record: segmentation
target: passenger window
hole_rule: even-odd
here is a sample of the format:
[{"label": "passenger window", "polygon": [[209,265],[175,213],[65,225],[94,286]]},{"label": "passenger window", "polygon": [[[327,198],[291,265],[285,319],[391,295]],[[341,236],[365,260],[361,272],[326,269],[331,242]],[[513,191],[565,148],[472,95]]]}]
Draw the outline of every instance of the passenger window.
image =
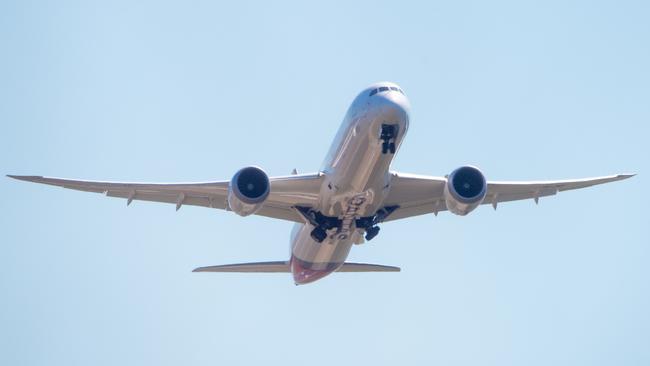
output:
[{"label": "passenger window", "polygon": [[379,89],[379,93],[380,92],[388,91],[390,89],[387,87],[380,87]]},{"label": "passenger window", "polygon": [[370,92],[370,96],[371,96],[375,95],[378,91],[378,89],[374,89]]}]

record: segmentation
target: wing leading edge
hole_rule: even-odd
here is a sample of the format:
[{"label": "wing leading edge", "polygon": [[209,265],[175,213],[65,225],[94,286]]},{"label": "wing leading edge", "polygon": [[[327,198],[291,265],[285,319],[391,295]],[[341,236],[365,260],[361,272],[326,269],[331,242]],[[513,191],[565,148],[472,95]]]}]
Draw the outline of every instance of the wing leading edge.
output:
[{"label": "wing leading edge", "polygon": [[[141,183],[77,180],[37,176],[26,176],[8,175],[8,177],[25,181],[50,185],[87,192],[102,193],[109,197],[117,197],[127,199],[127,206],[134,200],[160,202],[174,204],[177,211],[184,205],[189,205],[228,210],[227,199],[229,181],[224,181],[189,183]],[[304,219],[292,207],[297,205],[312,206],[317,204],[323,175],[317,173],[275,177],[270,178],[271,188],[269,197],[257,214],[274,218],[303,223]]]},{"label": "wing leading edge", "polygon": [[[159,202],[175,204],[177,210],[184,205],[192,205],[227,210],[228,181],[188,183],[141,183],[77,180],[37,176],[27,176],[7,175],[15,179],[89,192],[102,193],[109,197],[117,197],[127,199],[127,205],[136,200]],[[447,181],[445,177],[439,177],[392,172],[391,188],[384,206],[400,206],[384,221],[391,221],[404,218],[447,210],[444,198],[444,187]],[[305,219],[292,207],[297,206],[315,207],[318,203],[319,193],[323,177],[321,173],[274,177],[270,178],[271,188],[269,197],[257,215],[303,223]],[[541,197],[554,195],[561,191],[577,189],[622,180],[634,176],[634,174],[620,174],[608,176],[570,180],[520,182],[515,181],[487,182],[488,188],[483,204],[491,204],[495,209],[498,203],[518,200],[531,199],[537,200]]]},{"label": "wing leading edge", "polygon": [[[390,221],[430,213],[436,213],[447,210],[444,195],[444,189],[447,179],[443,177],[438,177],[399,173],[393,172],[391,189],[386,200],[386,206],[395,205],[400,207],[384,221]],[[498,203],[518,200],[533,199],[537,202],[540,197],[550,196],[562,191],[584,188],[597,185],[626,179],[634,176],[634,174],[620,174],[608,176],[570,180],[517,182],[518,181],[487,181],[487,194],[482,204],[491,204],[496,209]]]}]

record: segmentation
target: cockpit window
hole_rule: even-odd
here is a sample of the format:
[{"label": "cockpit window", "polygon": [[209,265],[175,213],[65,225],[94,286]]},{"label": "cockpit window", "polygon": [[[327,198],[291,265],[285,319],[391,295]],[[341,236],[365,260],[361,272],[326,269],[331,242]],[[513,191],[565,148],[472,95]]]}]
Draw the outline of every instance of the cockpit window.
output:
[{"label": "cockpit window", "polygon": [[385,86],[383,87],[381,87],[373,89],[370,93],[369,96],[372,96],[380,92],[381,92],[390,91],[388,90],[396,91],[404,95],[406,94],[399,88],[394,86],[387,87]]}]

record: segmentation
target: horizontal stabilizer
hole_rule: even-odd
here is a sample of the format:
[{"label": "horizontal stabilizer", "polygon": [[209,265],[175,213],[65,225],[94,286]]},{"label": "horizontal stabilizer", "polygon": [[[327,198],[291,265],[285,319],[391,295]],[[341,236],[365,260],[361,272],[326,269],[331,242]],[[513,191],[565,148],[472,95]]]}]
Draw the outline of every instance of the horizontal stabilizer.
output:
[{"label": "horizontal stabilizer", "polygon": [[285,261],[273,261],[271,262],[260,262],[248,263],[230,264],[213,266],[201,267],[194,269],[193,272],[240,272],[263,273],[290,272],[289,262]]},{"label": "horizontal stabilizer", "polygon": [[336,272],[399,272],[402,270],[398,267],[390,266],[373,264],[357,263],[344,263]]},{"label": "horizontal stabilizer", "polygon": [[[270,262],[265,262],[243,263],[201,267],[194,269],[193,272],[227,272],[250,273],[290,273],[291,271],[289,262],[285,261],[274,261]],[[335,272],[399,272],[401,268],[391,266],[360,263],[345,263]]]}]

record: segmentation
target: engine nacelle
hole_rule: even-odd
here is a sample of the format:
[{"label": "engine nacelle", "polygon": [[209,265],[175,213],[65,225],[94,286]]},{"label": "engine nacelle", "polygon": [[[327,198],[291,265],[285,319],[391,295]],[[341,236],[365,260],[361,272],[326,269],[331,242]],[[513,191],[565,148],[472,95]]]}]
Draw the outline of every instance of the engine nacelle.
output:
[{"label": "engine nacelle", "polygon": [[448,176],[444,191],[445,202],[448,210],[454,214],[463,216],[466,215],[480,205],[485,198],[487,191],[487,182],[484,175],[478,168],[471,166],[463,166],[455,170]]},{"label": "engine nacelle", "polygon": [[260,209],[270,193],[270,182],[267,174],[262,169],[252,166],[240,169],[233,177],[229,185],[228,194],[228,203],[230,210],[241,216],[247,216],[255,213]]}]

